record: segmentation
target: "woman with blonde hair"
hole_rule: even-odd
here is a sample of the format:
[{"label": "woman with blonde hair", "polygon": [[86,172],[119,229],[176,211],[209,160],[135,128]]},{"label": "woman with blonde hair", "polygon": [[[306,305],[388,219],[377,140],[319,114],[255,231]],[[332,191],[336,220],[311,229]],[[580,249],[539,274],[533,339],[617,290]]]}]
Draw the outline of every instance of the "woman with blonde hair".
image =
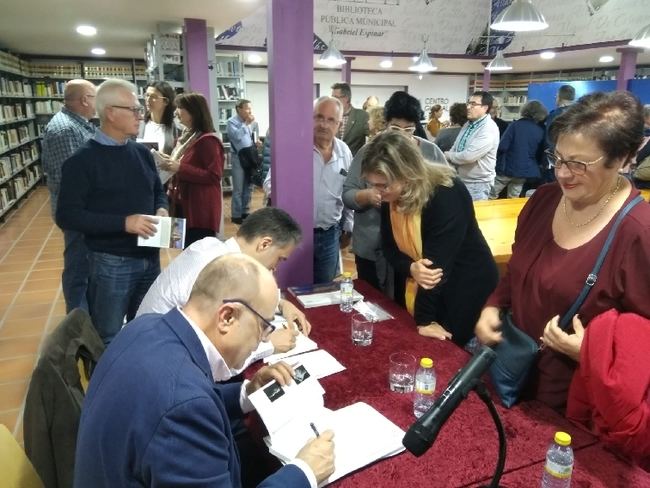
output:
[{"label": "woman with blonde hair", "polygon": [[381,193],[381,231],[383,253],[400,277],[401,290],[396,289],[395,297],[414,317],[421,335],[442,339],[451,339],[461,347],[472,337],[474,325],[487,298],[495,287],[498,279],[497,268],[488,246],[478,227],[471,196],[452,168],[426,163],[417,145],[408,137],[397,131],[386,131],[375,137],[366,149],[360,170],[368,185]]},{"label": "woman with blonde hair", "polygon": [[384,106],[375,106],[368,109],[369,118],[368,123],[369,129],[368,140],[372,139],[375,135],[382,131],[386,128],[386,121],[384,117]]}]

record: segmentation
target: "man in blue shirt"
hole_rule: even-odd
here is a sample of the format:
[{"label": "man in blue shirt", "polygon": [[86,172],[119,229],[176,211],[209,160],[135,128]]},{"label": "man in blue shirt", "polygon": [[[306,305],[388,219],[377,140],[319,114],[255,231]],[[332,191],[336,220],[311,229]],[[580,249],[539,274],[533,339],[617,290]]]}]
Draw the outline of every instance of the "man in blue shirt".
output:
[{"label": "man in blue shirt", "polygon": [[[557,108],[551,111],[547,117],[545,123],[545,140],[546,150],[554,153],[555,147],[549,136],[549,130],[551,125],[555,118],[562,114],[575,100],[575,89],[570,85],[562,85],[559,89],[556,98],[556,102]],[[542,178],[543,183],[551,182],[555,180],[555,176],[553,167],[547,163],[546,166],[541,168]]]},{"label": "man in blue shirt", "polygon": [[[67,82],[64,89],[64,106],[50,121],[44,130],[42,142],[42,158],[43,168],[46,173],[53,218],[56,214],[56,208],[61,179],[61,170],[64,162],[95,133],[95,126],[88,120],[95,116],[95,104],[96,88],[92,83],[86,80],[77,79]],[[71,230],[64,230],[64,264],[62,276],[62,289],[66,304],[66,312],[78,307],[88,310],[86,296],[89,270],[88,263],[88,250],[82,233]]]},{"label": "man in blue shirt", "polygon": [[90,271],[88,293],[89,311],[93,322],[105,344],[109,343],[123,325],[124,317],[133,318],[146,292],[160,272],[159,248],[137,246],[137,236],[146,238],[155,234],[157,220],[150,215],[167,216],[167,199],[158,176],[152,155],[146,147],[131,140],[137,134],[144,110],[137,99],[135,86],[123,80],[106,80],[97,90],[96,105],[101,125],[94,138],[88,141],[64,163],[56,216],[57,223],[62,229],[83,232],[90,254]]},{"label": "man in blue shirt", "polygon": [[241,149],[253,146],[255,144],[254,137],[256,124],[255,119],[252,113],[252,106],[250,101],[245,99],[240,99],[236,105],[236,114],[227,121],[227,134],[231,149],[231,164],[232,186],[231,213],[231,221],[236,224],[241,224],[243,220],[249,215],[249,208],[251,197],[251,177],[242,168],[237,154]]}]

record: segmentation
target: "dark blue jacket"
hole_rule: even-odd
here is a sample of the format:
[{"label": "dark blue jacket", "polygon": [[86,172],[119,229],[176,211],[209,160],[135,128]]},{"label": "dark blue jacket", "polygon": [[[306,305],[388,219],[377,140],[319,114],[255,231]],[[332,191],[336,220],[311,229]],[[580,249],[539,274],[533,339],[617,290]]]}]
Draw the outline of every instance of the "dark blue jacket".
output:
[{"label": "dark blue jacket", "polygon": [[541,161],[544,144],[544,128],[530,118],[522,118],[509,125],[500,141],[497,153],[496,171],[498,175],[521,178],[540,178],[539,165]]},{"label": "dark blue jacket", "polygon": [[[238,454],[231,430],[230,418],[241,415],[239,400],[241,383],[215,384],[205,352],[195,332],[176,308],[165,315],[149,314],[137,318],[119,333],[104,353],[93,375],[83,406],[77,442],[74,487],[79,488],[149,487],[178,486],[228,488],[241,486],[240,466]],[[267,488],[310,487],[306,477],[296,465],[287,465],[258,485]]]}]

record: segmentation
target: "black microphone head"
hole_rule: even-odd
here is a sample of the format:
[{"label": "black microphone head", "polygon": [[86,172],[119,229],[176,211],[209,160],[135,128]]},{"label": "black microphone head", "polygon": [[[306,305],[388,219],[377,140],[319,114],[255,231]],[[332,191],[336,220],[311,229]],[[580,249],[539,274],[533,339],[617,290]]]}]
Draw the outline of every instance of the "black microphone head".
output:
[{"label": "black microphone head", "polygon": [[424,436],[413,425],[406,433],[402,441],[405,448],[415,456],[418,457],[422,456],[431,446],[431,442],[424,438]]}]

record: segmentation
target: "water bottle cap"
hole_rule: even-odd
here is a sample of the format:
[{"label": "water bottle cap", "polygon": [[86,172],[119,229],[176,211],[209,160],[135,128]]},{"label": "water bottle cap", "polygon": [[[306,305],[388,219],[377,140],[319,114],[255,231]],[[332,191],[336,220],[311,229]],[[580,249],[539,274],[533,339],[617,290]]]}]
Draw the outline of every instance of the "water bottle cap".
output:
[{"label": "water bottle cap", "polygon": [[433,362],[431,358],[423,357],[420,361],[420,366],[424,368],[429,368],[433,367]]},{"label": "water bottle cap", "polygon": [[352,273],[350,272],[345,272],[342,274],[343,278],[350,278],[352,277]]},{"label": "water bottle cap", "polygon": [[561,446],[569,446],[571,443],[571,437],[568,433],[562,432],[556,432],[554,439],[555,443],[556,443]]}]

